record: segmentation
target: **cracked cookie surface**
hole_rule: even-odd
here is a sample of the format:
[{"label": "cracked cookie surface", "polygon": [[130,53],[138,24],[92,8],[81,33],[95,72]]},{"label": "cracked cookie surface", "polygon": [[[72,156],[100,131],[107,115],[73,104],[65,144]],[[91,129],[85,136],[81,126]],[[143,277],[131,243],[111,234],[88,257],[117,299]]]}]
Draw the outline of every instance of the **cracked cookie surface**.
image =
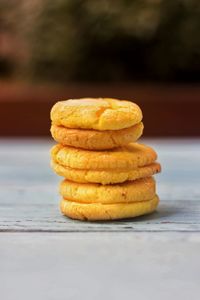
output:
[{"label": "cracked cookie surface", "polygon": [[67,180],[62,181],[60,185],[60,194],[65,198],[71,201],[82,203],[104,203],[108,204],[117,203],[122,203],[133,202],[146,201],[152,199],[155,195],[155,181],[153,177],[148,177],[146,178],[140,179],[133,181],[126,182],[121,184],[113,185],[104,185],[91,183],[85,184],[78,183]]},{"label": "cracked cookie surface", "polygon": [[51,152],[51,156],[53,161],[63,166],[72,168],[76,169],[95,170],[115,170],[119,169],[128,170],[132,170],[152,163],[156,161],[157,156],[156,152],[150,147],[142,144],[136,143],[131,143],[127,145],[110,150],[98,151],[92,151],[65,146],[58,144],[52,147]]},{"label": "cracked cookie surface", "polygon": [[151,213],[155,210],[159,203],[159,199],[157,195],[150,200],[138,202],[126,203],[108,204],[94,203],[90,204],[86,204],[65,200],[67,199],[62,199],[60,203],[60,208],[62,213],[67,216],[73,219],[93,221],[102,220],[113,220],[120,219],[131,218]]},{"label": "cracked cookie surface", "polygon": [[124,100],[120,100],[108,98],[83,98],[81,99],[73,99],[62,101],[57,102],[52,108],[51,113],[51,119],[53,124],[70,128],[94,129],[97,130],[118,130],[130,127],[141,122],[142,118],[142,112],[138,105],[132,102]]}]

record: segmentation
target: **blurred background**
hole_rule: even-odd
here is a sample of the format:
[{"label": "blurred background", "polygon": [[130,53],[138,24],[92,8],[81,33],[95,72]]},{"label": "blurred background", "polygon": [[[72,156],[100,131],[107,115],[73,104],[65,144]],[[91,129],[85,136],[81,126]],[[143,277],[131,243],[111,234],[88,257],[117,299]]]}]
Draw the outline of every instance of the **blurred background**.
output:
[{"label": "blurred background", "polygon": [[200,136],[200,84],[200,2],[196,0],[179,0],[175,1],[153,0],[87,0],[83,1],[79,0],[0,0],[0,136],[48,136],[50,124],[49,113],[51,106],[58,100],[70,98],[89,97],[113,97],[132,100],[140,105],[144,113],[145,136]]}]

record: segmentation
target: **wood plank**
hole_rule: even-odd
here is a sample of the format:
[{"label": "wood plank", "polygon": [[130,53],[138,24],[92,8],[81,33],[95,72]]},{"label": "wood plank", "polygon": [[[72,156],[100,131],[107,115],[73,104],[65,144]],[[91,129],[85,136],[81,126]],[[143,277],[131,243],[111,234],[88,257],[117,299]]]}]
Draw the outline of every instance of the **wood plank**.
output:
[{"label": "wood plank", "polygon": [[200,191],[199,187],[200,169],[200,140],[143,140],[154,147],[157,151],[163,168],[163,172],[157,176],[157,190],[161,199],[161,203],[157,213],[128,221],[88,223],[70,220],[62,216],[59,211],[58,206],[59,198],[57,190],[57,186],[60,178],[53,173],[49,166],[49,152],[52,142],[48,140],[29,140],[0,140],[0,222],[0,231],[29,231],[33,232],[44,231],[68,232],[73,231],[150,231],[200,231]]},{"label": "wood plank", "polygon": [[[30,200],[23,201],[7,202],[1,203],[0,231],[17,232],[96,232],[110,231],[112,232],[119,231],[146,231],[150,232],[157,231],[200,231],[200,201],[193,200],[183,201],[161,201],[158,211],[150,215],[122,221],[96,222],[82,222],[68,219],[60,214],[57,203],[51,204],[42,200],[47,199],[47,193],[40,195],[41,199],[40,203],[27,202]],[[49,194],[49,201],[51,197]]]},{"label": "wood plank", "polygon": [[58,200],[57,185],[60,179],[50,170],[48,151],[52,144],[49,140],[21,140],[0,140],[0,274],[1,297],[3,300],[20,299],[38,300],[51,299],[63,300],[68,299],[133,299],[141,300],[152,299],[157,300],[198,299],[200,291],[200,262],[199,258],[200,246],[200,193],[199,189],[200,167],[200,140],[146,140],[147,143],[155,147],[159,154],[159,159],[162,163],[163,173],[157,177],[158,187],[158,192],[161,197],[161,203],[158,212],[148,216],[127,221],[90,223],[73,221],[61,216],[58,209]]},{"label": "wood plank", "polygon": [[199,258],[200,248],[200,234],[170,233],[143,233],[103,233],[99,234],[93,233],[50,233],[36,234],[18,233],[10,234],[5,233],[0,235],[0,273],[1,299],[5,300],[20,299],[38,300],[55,299],[63,300],[68,299],[86,299],[90,300],[113,299],[117,300],[128,299],[144,300],[148,299],[161,300],[177,300],[199,299],[200,289],[200,262]]}]

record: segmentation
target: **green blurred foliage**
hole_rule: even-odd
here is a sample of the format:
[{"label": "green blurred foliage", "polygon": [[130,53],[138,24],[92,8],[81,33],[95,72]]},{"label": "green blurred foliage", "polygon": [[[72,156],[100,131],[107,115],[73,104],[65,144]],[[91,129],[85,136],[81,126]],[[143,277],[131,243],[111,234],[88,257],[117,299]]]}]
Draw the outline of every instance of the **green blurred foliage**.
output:
[{"label": "green blurred foliage", "polygon": [[[200,2],[196,0],[179,0],[175,1],[153,0],[61,0],[54,1],[49,0],[42,0],[39,5],[29,10],[30,17],[20,19],[21,24],[21,31],[28,46],[29,58],[22,69],[34,79],[50,80],[62,82],[71,81],[115,81],[146,80],[195,81],[199,80],[200,68]],[[21,8],[22,17],[25,10]]]}]

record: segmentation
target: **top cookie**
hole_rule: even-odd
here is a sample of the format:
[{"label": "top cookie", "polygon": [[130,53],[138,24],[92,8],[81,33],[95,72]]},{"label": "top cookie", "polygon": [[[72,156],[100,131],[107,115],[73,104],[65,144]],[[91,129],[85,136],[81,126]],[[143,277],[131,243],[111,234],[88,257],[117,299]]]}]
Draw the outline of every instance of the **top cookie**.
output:
[{"label": "top cookie", "polygon": [[53,107],[51,111],[51,119],[54,124],[63,126],[69,128],[96,129],[94,130],[117,130],[130,127],[142,121],[142,112],[138,105],[132,102],[107,98],[99,98],[95,99],[91,98],[83,98],[79,99],[61,101],[57,102]]}]

